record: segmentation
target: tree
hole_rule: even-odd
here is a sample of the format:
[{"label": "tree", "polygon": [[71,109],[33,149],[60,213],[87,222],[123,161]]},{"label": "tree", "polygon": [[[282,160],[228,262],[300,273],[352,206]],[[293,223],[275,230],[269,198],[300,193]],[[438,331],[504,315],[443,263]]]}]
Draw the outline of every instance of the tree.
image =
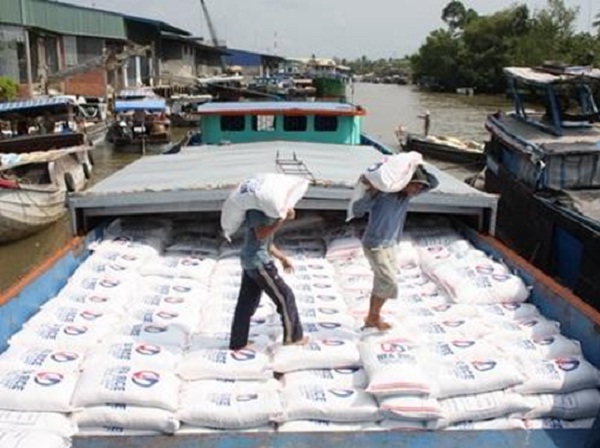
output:
[{"label": "tree", "polygon": [[18,90],[18,84],[10,78],[6,77],[0,77],[0,100],[5,101],[13,99],[17,96]]}]

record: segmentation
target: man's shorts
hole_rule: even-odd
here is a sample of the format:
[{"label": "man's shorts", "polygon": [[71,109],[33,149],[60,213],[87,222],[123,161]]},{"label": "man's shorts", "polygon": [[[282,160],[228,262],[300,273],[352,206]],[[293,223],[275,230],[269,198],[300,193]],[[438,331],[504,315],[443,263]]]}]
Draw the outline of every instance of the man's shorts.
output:
[{"label": "man's shorts", "polygon": [[396,246],[376,248],[368,248],[363,246],[364,253],[370,264],[374,274],[372,294],[373,295],[382,299],[394,299],[398,297],[397,274],[397,269]]}]

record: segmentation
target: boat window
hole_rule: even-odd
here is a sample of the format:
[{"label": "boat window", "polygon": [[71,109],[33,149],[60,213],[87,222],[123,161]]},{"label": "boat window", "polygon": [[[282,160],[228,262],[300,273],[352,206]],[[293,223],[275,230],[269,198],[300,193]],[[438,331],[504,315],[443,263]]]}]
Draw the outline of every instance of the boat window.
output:
[{"label": "boat window", "polygon": [[221,118],[221,131],[244,131],[245,125],[244,115],[235,115],[231,116],[227,115],[223,115]]},{"label": "boat window", "polygon": [[265,132],[271,132],[275,131],[275,115],[258,115],[252,117],[252,128],[254,131]]},{"label": "boat window", "polygon": [[315,131],[324,132],[333,132],[337,131],[338,127],[338,117],[334,116],[316,115],[314,119],[314,125]]},{"label": "boat window", "polygon": [[307,131],[307,116],[283,116],[283,125],[284,131],[289,132]]}]

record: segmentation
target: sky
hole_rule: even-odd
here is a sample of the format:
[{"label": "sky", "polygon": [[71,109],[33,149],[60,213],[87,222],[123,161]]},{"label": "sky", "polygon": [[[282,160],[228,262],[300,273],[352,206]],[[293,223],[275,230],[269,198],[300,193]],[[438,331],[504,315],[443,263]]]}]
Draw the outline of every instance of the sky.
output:
[{"label": "sky", "polygon": [[[429,32],[445,25],[441,20],[441,11],[449,0],[205,0],[219,40],[225,40],[228,47],[291,57],[334,57],[354,59],[364,55],[371,59],[403,56],[414,53],[424,41]],[[66,2],[126,13],[137,16],[153,18],[167,22],[210,40],[208,28],[200,6],[200,0],[61,0]],[[594,16],[600,12],[600,4],[595,0],[564,0],[568,7],[580,7],[577,29],[581,31],[590,31]],[[509,0],[462,0],[466,7],[475,9],[479,14],[488,14],[507,7],[516,2]],[[546,0],[517,0],[516,3],[526,3],[532,11],[545,6]]]}]

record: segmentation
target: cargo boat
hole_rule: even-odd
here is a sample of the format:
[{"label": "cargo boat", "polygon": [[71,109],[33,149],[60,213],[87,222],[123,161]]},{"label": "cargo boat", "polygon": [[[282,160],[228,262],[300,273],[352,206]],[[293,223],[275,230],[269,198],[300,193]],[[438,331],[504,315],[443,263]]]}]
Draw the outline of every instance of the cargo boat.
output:
[{"label": "cargo boat", "polygon": [[[487,117],[486,126],[492,137],[487,145],[487,168],[485,178],[485,191],[500,194],[498,224],[498,236],[508,245],[549,275],[558,279],[595,308],[600,310],[600,216],[598,212],[600,174],[600,128],[596,125],[600,116],[591,88],[600,83],[600,70],[589,67],[543,67],[536,69],[521,67],[509,67],[505,72],[513,93],[515,109],[510,114],[496,113]],[[526,103],[522,91],[534,91],[545,106],[545,111],[536,104]]]},{"label": "cargo boat", "polygon": [[[248,176],[267,167],[275,171],[283,171],[289,161],[294,174],[308,176],[312,184],[307,194],[297,207],[302,210],[318,210],[326,214],[346,209],[356,178],[365,167],[381,158],[381,152],[367,145],[341,145],[320,143],[309,148],[308,143],[274,141],[267,144],[257,142],[237,145],[206,145],[202,148],[184,149],[180,154],[152,156],[136,162],[98,184],[86,193],[73,196],[69,202],[74,231],[83,236],[75,237],[70,243],[0,297],[2,321],[9,323],[0,327],[0,341],[3,350],[9,338],[37,309],[60,290],[77,267],[89,256],[90,244],[102,236],[105,220],[114,217],[163,213],[181,213],[198,212],[216,216],[231,187]],[[198,446],[306,446],[323,442],[336,446],[351,446],[362,444],[371,446],[444,447],[484,446],[488,447],[577,447],[594,448],[598,444],[599,422],[597,418],[593,429],[425,432],[419,431],[346,432],[326,433],[295,432],[291,433],[263,432],[250,433],[227,431],[214,434],[163,436],[74,436],[73,443],[74,448],[138,448],[152,446],[183,448]],[[502,261],[512,270],[522,276],[531,288],[531,301],[548,317],[560,321],[563,334],[580,341],[586,358],[596,366],[600,366],[600,315],[566,289],[561,287],[505,247],[494,238],[496,197],[472,189],[460,182],[429,167],[440,179],[440,187],[413,201],[411,213],[450,214],[466,238],[489,256]],[[203,167],[202,176],[198,176],[198,166]]]}]

